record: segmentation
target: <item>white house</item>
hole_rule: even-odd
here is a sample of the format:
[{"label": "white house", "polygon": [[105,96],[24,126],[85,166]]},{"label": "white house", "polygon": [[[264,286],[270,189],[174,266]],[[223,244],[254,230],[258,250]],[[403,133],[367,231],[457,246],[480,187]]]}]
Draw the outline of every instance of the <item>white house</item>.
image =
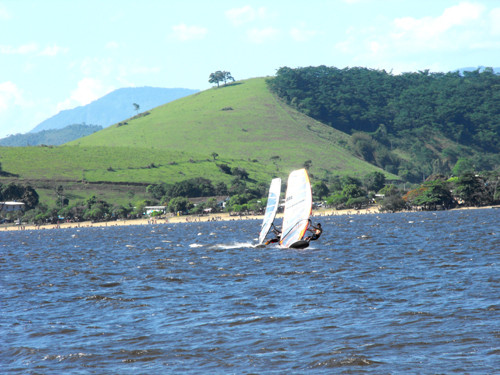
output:
[{"label": "white house", "polygon": [[25,203],[21,202],[9,201],[5,202],[0,202],[0,211],[3,212],[11,212],[24,210],[25,206]]}]

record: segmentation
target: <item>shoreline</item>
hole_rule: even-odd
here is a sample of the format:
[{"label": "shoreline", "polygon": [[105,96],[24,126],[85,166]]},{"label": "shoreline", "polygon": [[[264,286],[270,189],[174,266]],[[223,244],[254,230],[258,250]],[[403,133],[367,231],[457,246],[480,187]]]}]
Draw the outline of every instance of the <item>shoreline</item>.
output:
[{"label": "shoreline", "polygon": [[[43,230],[73,228],[98,227],[129,226],[134,225],[157,225],[183,223],[210,222],[218,222],[242,220],[263,220],[263,214],[255,215],[241,215],[232,216],[228,213],[218,213],[200,216],[194,215],[175,216],[163,218],[154,218],[130,219],[101,222],[93,222],[89,221],[83,222],[67,222],[56,224],[52,224],[36,225],[32,224],[22,225],[11,224],[4,226],[0,226],[0,232],[15,231],[24,231]],[[345,209],[341,210],[329,209],[321,209],[312,211],[311,217],[334,216],[356,215],[377,214],[385,214],[379,210],[379,206],[372,206],[367,208],[357,210],[353,209]],[[449,211],[500,208],[500,206],[486,206],[482,207],[466,207],[450,209]],[[275,216],[281,219],[284,214],[280,213]],[[422,212],[420,211],[410,211],[413,212]]]}]

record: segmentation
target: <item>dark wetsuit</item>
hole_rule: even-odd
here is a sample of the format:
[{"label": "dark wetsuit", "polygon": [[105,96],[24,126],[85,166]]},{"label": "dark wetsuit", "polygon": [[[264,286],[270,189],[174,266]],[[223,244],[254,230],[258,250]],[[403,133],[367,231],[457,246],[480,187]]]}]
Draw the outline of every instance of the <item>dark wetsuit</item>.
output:
[{"label": "dark wetsuit", "polygon": [[274,228],[273,227],[273,231],[276,237],[277,238],[271,239],[265,242],[265,245],[267,245],[271,243],[276,243],[280,241],[281,237],[281,232]]},{"label": "dark wetsuit", "polygon": [[306,240],[306,241],[317,240],[321,235],[323,231],[321,227],[321,225],[316,226],[312,226],[313,230],[310,230],[313,232],[312,236],[307,237]]}]

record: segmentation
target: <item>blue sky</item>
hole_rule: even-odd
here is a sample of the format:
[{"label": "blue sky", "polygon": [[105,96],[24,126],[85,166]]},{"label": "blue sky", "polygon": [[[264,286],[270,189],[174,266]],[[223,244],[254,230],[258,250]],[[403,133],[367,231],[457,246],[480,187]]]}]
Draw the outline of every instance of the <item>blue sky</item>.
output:
[{"label": "blue sky", "polygon": [[0,0],[0,137],[30,131],[39,123],[63,110],[86,104],[118,88],[148,86],[171,88],[179,87],[204,90],[211,86],[208,82],[209,74],[217,70],[230,71],[236,80],[254,77],[271,76],[282,66],[296,67],[326,65],[340,68],[358,66],[391,71],[395,74],[416,70],[449,71],[464,67],[500,66],[500,0],[311,0],[307,1],[165,0]]}]

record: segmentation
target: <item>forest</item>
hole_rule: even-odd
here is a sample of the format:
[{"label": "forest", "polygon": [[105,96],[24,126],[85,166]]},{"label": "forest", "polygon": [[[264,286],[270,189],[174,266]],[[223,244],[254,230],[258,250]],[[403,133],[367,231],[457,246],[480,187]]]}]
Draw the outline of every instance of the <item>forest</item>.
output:
[{"label": "forest", "polygon": [[279,68],[275,77],[267,79],[270,90],[288,104],[319,121],[352,135],[350,144],[346,145],[361,158],[409,181],[417,182],[432,174],[450,174],[458,159],[466,159],[472,163],[476,170],[492,170],[500,166],[500,77],[489,68],[467,72],[430,73],[428,70],[397,75],[381,70],[362,68],[340,68],[320,66],[293,69],[286,67]]}]

